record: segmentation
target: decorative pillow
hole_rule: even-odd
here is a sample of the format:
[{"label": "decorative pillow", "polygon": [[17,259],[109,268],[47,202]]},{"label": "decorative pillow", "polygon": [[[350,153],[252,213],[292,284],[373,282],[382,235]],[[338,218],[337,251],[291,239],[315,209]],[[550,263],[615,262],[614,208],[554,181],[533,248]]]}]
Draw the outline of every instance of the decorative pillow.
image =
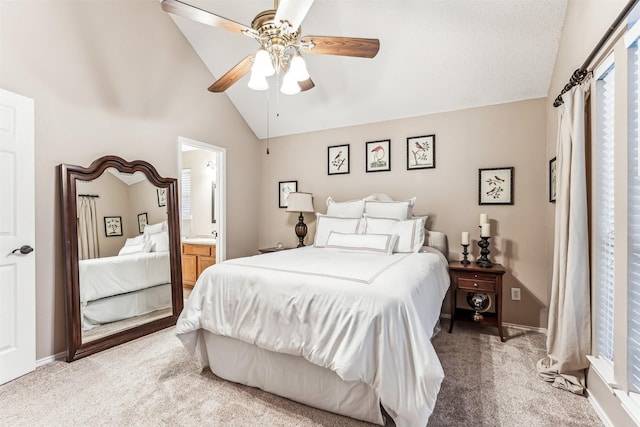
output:
[{"label": "decorative pillow", "polygon": [[157,252],[169,251],[169,242],[168,231],[158,233],[149,235],[149,241],[152,245],[152,251]]},{"label": "decorative pillow", "polygon": [[366,223],[365,230],[365,234],[394,234],[398,235],[398,240],[395,252],[410,253],[414,253],[419,251],[424,242],[425,236],[425,225],[426,217],[416,217],[406,220],[400,220],[381,218],[373,218],[366,216],[365,219]]},{"label": "decorative pillow", "polygon": [[329,235],[325,248],[328,249],[334,249],[342,251],[347,251],[369,253],[388,254],[392,254],[396,245],[398,239],[398,235],[384,234],[368,234],[346,233],[341,233],[332,231]]},{"label": "decorative pillow", "polygon": [[130,246],[143,244],[146,240],[146,236],[142,235],[141,235],[131,238],[127,238],[124,246]]},{"label": "decorative pillow", "polygon": [[333,217],[317,213],[316,230],[314,242],[314,247],[325,247],[329,236],[332,231],[344,233],[363,233],[364,220],[360,218],[343,218]]},{"label": "decorative pillow", "polygon": [[342,202],[337,202],[332,199],[332,197],[328,197],[326,201],[327,207],[327,215],[329,216],[347,218],[362,218],[364,210],[364,199]]},{"label": "decorative pillow", "polygon": [[412,218],[412,210],[415,203],[415,197],[406,201],[396,201],[392,202],[384,201],[366,201],[365,204],[364,212],[367,216],[377,218],[386,218],[403,220]]},{"label": "decorative pillow", "polygon": [[167,230],[166,224],[166,220],[162,222],[151,225],[146,225],[144,229],[144,234],[147,235],[155,234]]},{"label": "decorative pillow", "polygon": [[118,254],[119,256],[139,253],[143,253],[150,252],[152,248],[152,244],[149,242],[145,242],[140,244],[134,245],[125,246],[120,250]]}]

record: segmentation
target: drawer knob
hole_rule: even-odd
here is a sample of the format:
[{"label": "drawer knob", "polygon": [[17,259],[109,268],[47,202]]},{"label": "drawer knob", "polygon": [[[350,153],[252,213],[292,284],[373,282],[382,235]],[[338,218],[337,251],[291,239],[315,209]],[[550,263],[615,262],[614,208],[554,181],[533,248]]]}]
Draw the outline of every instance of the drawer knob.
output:
[{"label": "drawer knob", "polygon": [[478,284],[476,283],[474,283],[474,287],[478,287]]},{"label": "drawer knob", "polygon": [[476,274],[474,274],[474,278],[477,278],[479,276]]}]

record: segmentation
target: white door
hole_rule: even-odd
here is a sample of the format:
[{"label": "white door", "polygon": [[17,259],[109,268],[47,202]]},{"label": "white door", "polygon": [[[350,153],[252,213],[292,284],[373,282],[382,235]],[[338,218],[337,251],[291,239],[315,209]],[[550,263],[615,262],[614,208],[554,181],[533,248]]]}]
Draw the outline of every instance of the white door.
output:
[{"label": "white door", "polygon": [[32,99],[4,90],[0,88],[0,385],[35,370],[35,254],[29,250],[34,247],[35,234],[34,171],[34,103]]}]

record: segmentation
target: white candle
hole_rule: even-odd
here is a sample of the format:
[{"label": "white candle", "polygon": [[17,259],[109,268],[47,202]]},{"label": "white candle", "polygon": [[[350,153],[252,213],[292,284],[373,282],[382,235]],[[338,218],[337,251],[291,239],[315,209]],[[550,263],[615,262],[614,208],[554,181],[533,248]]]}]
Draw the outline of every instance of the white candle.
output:
[{"label": "white candle", "polygon": [[469,232],[462,232],[461,237],[461,244],[464,245],[468,245],[469,243]]},{"label": "white candle", "polygon": [[490,224],[488,223],[486,223],[481,225],[481,237],[490,237]]},{"label": "white candle", "polygon": [[480,214],[480,225],[487,224],[489,223],[488,216],[489,215],[485,213],[481,213],[483,214]]}]

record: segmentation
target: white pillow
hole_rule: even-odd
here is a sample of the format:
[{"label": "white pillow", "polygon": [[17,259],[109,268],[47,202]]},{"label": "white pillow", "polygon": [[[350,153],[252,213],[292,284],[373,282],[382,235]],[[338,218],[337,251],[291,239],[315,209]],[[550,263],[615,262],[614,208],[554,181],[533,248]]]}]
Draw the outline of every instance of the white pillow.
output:
[{"label": "white pillow", "polygon": [[333,217],[317,213],[316,230],[314,242],[314,247],[325,247],[329,236],[332,231],[344,233],[362,233],[364,222],[362,218],[343,218]]},{"label": "white pillow", "polygon": [[169,251],[169,243],[168,230],[163,232],[149,235],[149,241],[153,246],[151,251],[158,252]]},{"label": "white pillow", "polygon": [[145,242],[146,240],[144,235],[140,235],[132,238],[127,238],[125,242],[125,246],[139,245]]},{"label": "white pillow", "polygon": [[411,218],[413,206],[415,203],[415,197],[406,201],[395,201],[391,202],[387,201],[366,201],[364,212],[368,217],[383,218],[389,218],[402,220]]},{"label": "white pillow", "polygon": [[155,234],[167,230],[166,224],[166,220],[162,222],[151,225],[146,225],[144,229],[144,234],[147,235]]},{"label": "white pillow", "polygon": [[332,199],[332,197],[328,197],[326,201],[327,207],[327,216],[350,218],[362,218],[364,210],[364,199],[342,202],[337,202]]},{"label": "white pillow", "polygon": [[365,230],[365,234],[394,234],[398,235],[398,240],[395,252],[410,253],[418,252],[423,245],[425,237],[425,225],[426,217],[416,217],[406,220],[400,220],[380,218],[373,218],[366,216],[365,219],[366,223]]},{"label": "white pillow", "polygon": [[140,244],[134,245],[125,246],[120,250],[118,254],[119,256],[139,253],[143,253],[150,252],[152,248],[152,244],[149,242],[145,242]]},{"label": "white pillow", "polygon": [[382,234],[369,234],[341,233],[332,231],[329,235],[325,248],[328,249],[334,249],[342,251],[347,251],[369,253],[388,254],[392,254],[395,248],[398,239],[398,235]]}]

